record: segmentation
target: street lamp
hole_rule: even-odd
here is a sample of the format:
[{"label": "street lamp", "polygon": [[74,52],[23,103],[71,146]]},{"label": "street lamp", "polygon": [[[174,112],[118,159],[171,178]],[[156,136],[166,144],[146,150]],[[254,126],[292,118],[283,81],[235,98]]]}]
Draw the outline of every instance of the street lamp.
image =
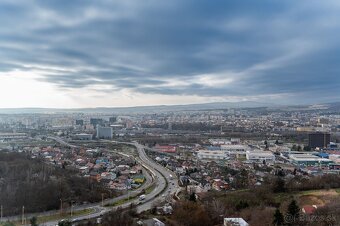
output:
[{"label": "street lamp", "polygon": [[23,205],[22,210],[22,226],[24,223],[24,217],[25,219],[24,215],[25,207]]},{"label": "street lamp", "polygon": [[62,199],[60,197],[60,215],[62,215],[62,211],[63,205]]}]

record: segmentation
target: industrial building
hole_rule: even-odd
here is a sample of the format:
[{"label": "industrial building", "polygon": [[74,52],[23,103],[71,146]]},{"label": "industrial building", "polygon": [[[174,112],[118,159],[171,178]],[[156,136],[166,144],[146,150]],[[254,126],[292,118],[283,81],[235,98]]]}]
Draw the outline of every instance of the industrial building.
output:
[{"label": "industrial building", "polygon": [[197,153],[197,157],[202,160],[225,160],[229,159],[229,153],[221,150],[212,151],[208,150],[199,150]]},{"label": "industrial building", "polygon": [[92,140],[93,136],[94,135],[90,134],[80,133],[82,134],[77,134],[75,135],[76,139],[81,140]]},{"label": "industrial building", "polygon": [[0,133],[0,140],[8,140],[23,139],[27,138],[27,134],[25,133]]},{"label": "industrial building", "polygon": [[210,144],[215,145],[220,145],[231,144],[231,141],[228,139],[209,139]]},{"label": "industrial building", "polygon": [[232,152],[245,152],[251,149],[246,145],[239,145],[227,144],[225,145],[221,145],[221,149],[225,151]]},{"label": "industrial building", "polygon": [[272,152],[268,151],[263,151],[257,150],[259,151],[247,151],[246,153],[246,157],[248,161],[253,162],[263,163],[264,162],[269,163],[273,163],[275,160],[275,156]]},{"label": "industrial building", "polygon": [[230,144],[232,145],[221,145],[221,150],[226,153],[227,153],[229,157],[238,158],[246,158],[246,152],[251,150],[249,146],[245,145],[234,145]]},{"label": "industrial building", "polygon": [[155,150],[159,152],[170,153],[175,153],[176,151],[176,146],[168,145],[162,145],[156,144],[155,146]]},{"label": "industrial building", "polygon": [[307,166],[324,165],[328,165],[333,163],[333,161],[329,159],[325,158],[321,158],[311,154],[290,154],[289,157],[293,164]]}]

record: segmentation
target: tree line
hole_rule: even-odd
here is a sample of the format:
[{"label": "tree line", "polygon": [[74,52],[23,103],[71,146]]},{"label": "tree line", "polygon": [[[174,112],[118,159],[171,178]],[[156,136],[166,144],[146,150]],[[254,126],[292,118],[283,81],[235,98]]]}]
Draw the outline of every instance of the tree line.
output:
[{"label": "tree line", "polygon": [[0,152],[0,203],[3,207],[3,216],[20,214],[24,205],[26,212],[38,212],[59,209],[62,201],[64,209],[72,204],[75,205],[85,202],[96,202],[101,200],[101,193],[105,193],[107,198],[111,193],[102,185],[79,176],[75,170],[61,168],[53,165],[47,164],[41,159],[33,159],[28,155],[24,153],[4,152]]}]

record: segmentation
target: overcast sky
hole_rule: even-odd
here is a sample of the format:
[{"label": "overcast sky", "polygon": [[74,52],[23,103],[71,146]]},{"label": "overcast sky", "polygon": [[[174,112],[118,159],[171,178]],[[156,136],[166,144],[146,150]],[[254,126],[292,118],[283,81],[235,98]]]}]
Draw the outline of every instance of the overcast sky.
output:
[{"label": "overcast sky", "polygon": [[69,108],[105,106],[124,106],[199,103],[221,101],[252,101],[295,104],[339,101],[340,95],[340,0],[319,1],[307,0],[263,0],[259,1],[197,0],[123,0],[119,1],[107,0],[51,0],[45,1],[21,0],[0,0],[0,107],[52,107]]}]

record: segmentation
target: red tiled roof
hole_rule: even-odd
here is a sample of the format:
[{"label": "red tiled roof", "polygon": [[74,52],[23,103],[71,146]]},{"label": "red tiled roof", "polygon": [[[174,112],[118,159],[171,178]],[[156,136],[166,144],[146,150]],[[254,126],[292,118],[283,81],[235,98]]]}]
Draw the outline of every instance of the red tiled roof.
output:
[{"label": "red tiled roof", "polygon": [[309,205],[305,205],[304,207],[303,205],[302,211],[307,214],[313,214],[316,210],[317,209],[316,206]]}]

